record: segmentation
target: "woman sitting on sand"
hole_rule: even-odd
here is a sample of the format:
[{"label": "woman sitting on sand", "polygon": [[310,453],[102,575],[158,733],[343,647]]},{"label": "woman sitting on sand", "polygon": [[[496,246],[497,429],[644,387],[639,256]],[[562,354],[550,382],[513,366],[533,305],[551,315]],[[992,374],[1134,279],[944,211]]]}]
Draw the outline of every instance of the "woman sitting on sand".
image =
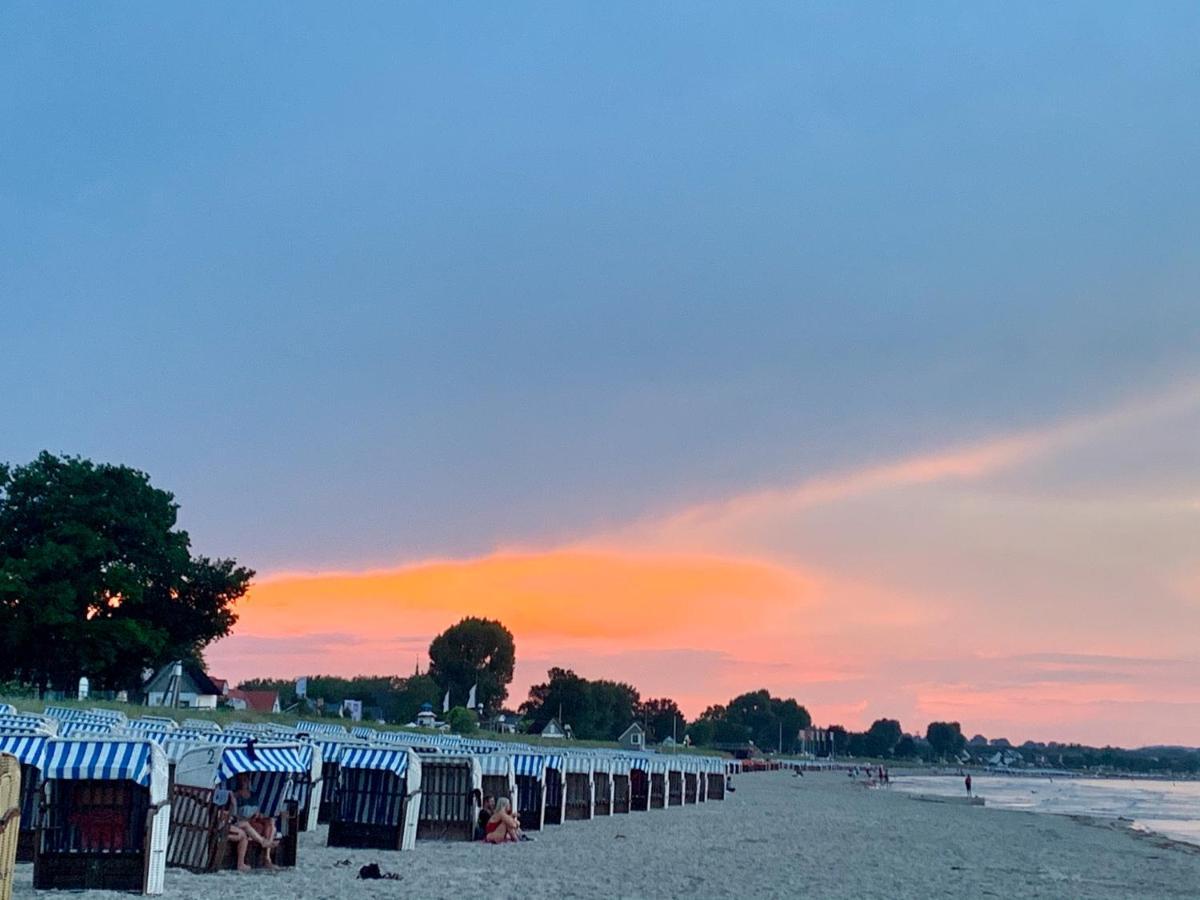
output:
[{"label": "woman sitting on sand", "polygon": [[485,827],[486,832],[485,840],[490,843],[497,844],[507,842],[518,842],[521,836],[519,819],[510,812],[510,802],[508,798],[502,797],[496,801],[496,808]]}]

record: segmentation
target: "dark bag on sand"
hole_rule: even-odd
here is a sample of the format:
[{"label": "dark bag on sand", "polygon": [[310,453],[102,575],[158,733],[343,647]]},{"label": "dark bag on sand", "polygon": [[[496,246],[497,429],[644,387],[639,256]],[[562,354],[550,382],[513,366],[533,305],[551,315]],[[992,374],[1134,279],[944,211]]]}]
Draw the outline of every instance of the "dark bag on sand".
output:
[{"label": "dark bag on sand", "polygon": [[383,873],[376,862],[361,867],[358,876],[359,879],[375,879],[400,880],[401,876],[395,873]]}]

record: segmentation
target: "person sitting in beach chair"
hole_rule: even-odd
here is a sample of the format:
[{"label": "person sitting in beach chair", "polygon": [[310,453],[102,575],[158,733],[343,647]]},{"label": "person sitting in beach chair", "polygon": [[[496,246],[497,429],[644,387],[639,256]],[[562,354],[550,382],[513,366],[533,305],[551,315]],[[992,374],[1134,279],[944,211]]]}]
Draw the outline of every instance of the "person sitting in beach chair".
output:
[{"label": "person sitting in beach chair", "polygon": [[477,839],[484,840],[488,833],[487,827],[495,811],[496,805],[495,797],[488,796],[483,798],[477,821]]},{"label": "person sitting in beach chair", "polygon": [[237,798],[233,791],[217,790],[212,797],[216,805],[227,808],[229,815],[227,838],[236,848],[236,869],[241,872],[250,871],[251,867],[247,862],[247,853],[249,845],[252,840],[263,848],[264,858],[270,863],[270,852],[272,845],[268,842],[247,822],[238,817]]},{"label": "person sitting in beach chair", "polygon": [[494,844],[519,841],[522,837],[519,820],[510,811],[510,801],[502,796],[496,803],[496,808],[485,825],[485,841]]},{"label": "person sitting in beach chair", "polygon": [[[258,805],[254,802],[249,773],[240,773],[237,777],[237,787],[232,793],[231,801],[234,805],[236,818],[231,821],[247,836],[248,840],[259,844],[263,851],[263,866],[270,869],[276,868],[271,855],[272,851],[277,845],[275,838],[275,824],[273,818],[263,815]],[[245,859],[244,848],[240,846],[239,869],[241,869]]]}]

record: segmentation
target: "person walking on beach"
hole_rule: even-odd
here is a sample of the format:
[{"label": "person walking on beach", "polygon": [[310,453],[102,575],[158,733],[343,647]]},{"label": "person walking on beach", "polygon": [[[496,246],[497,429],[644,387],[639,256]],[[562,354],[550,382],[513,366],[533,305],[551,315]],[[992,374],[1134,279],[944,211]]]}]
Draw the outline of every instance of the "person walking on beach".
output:
[{"label": "person walking on beach", "polygon": [[965,777],[964,781],[966,790],[968,797],[972,797],[972,779],[970,774],[968,773]]}]

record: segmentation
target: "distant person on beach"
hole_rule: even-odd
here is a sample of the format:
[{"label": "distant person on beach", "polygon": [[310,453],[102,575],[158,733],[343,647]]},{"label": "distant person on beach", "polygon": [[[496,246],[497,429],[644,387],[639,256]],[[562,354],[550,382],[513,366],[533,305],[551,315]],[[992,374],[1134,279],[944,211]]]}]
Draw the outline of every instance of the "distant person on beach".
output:
[{"label": "distant person on beach", "polygon": [[968,797],[972,796],[972,779],[969,773],[965,777],[965,786]]},{"label": "distant person on beach", "polygon": [[487,834],[487,826],[491,819],[496,807],[496,802],[495,798],[491,796],[487,796],[483,800],[477,821],[478,839],[482,840],[486,838]]},{"label": "distant person on beach", "polygon": [[508,798],[501,797],[496,802],[496,808],[485,825],[485,841],[494,844],[518,841],[522,838],[519,821],[510,811],[510,802]]}]

